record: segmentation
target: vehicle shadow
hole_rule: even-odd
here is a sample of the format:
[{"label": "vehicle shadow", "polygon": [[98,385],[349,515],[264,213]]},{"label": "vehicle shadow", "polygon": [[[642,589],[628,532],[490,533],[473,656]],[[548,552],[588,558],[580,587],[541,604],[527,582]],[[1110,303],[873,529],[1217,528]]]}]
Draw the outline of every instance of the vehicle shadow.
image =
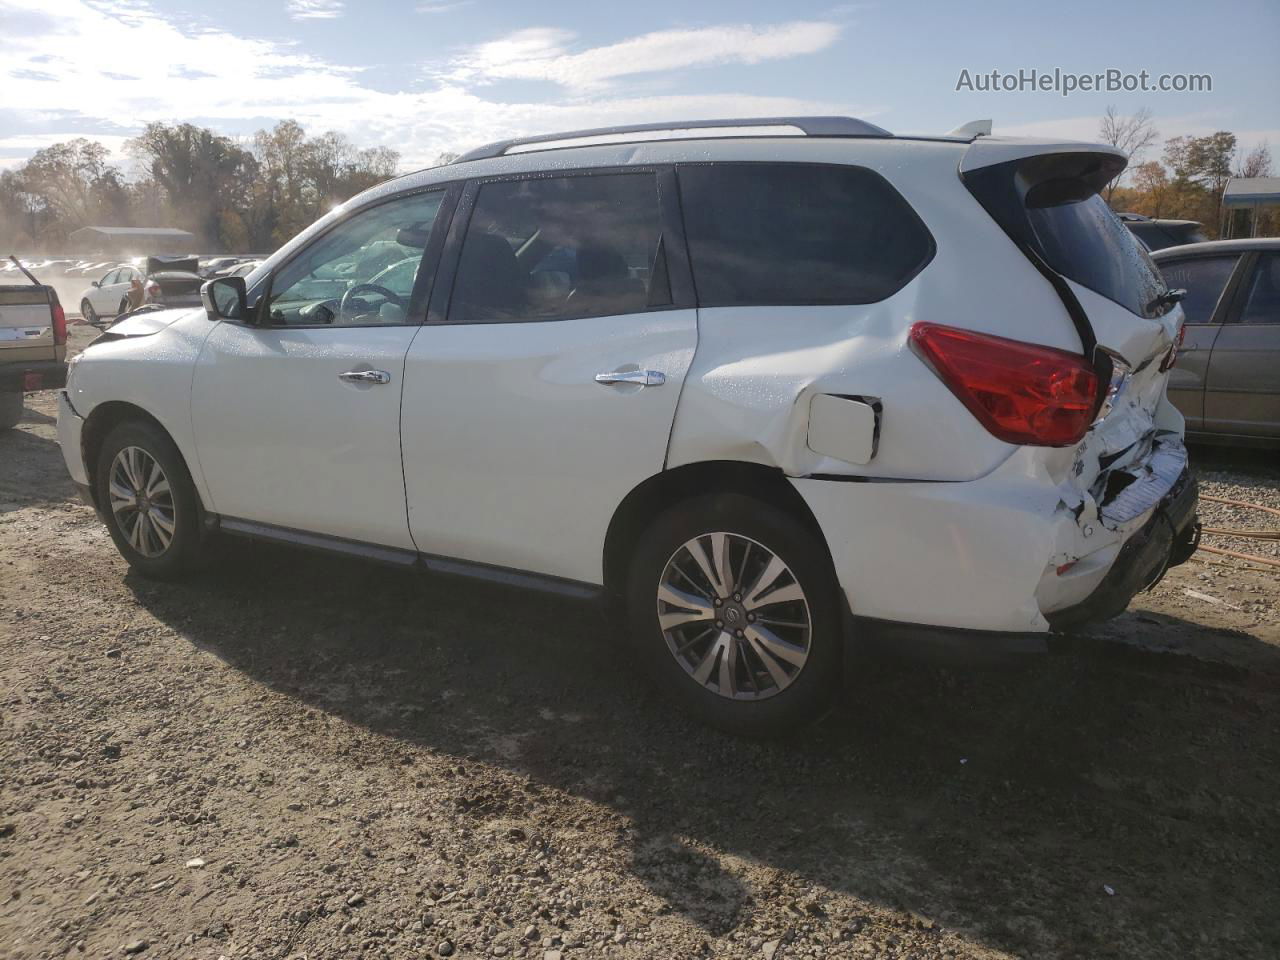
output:
[{"label": "vehicle shadow", "polygon": [[[919,915],[923,930],[950,931],[1020,956],[1274,955],[1280,938],[1273,896],[1280,887],[1280,833],[1274,829],[1280,750],[1274,720],[1280,686],[1280,652],[1250,651],[1262,670],[1244,671],[1086,636],[1067,655],[1042,657],[1008,669],[960,670],[870,663],[836,712],[814,728],[766,744],[736,740],[687,720],[639,678],[605,614],[573,602],[255,544],[227,543],[214,571],[186,585],[163,585],[127,578],[140,603],[195,644],[270,687],[373,731],[450,755],[475,758],[604,806],[627,820],[633,872],[673,909],[719,935],[745,922],[757,897],[795,897],[797,923],[823,921],[822,887]],[[739,876],[744,862],[778,870],[775,890],[754,889]],[[1221,643],[1260,644],[1247,634],[1222,631]]]},{"label": "vehicle shadow", "polygon": [[64,502],[76,498],[75,488],[64,467],[56,439],[44,437],[22,427],[31,423],[45,424],[52,423],[53,419],[27,406],[24,410],[22,419],[16,428],[0,431],[0,514],[33,505],[42,506]]}]

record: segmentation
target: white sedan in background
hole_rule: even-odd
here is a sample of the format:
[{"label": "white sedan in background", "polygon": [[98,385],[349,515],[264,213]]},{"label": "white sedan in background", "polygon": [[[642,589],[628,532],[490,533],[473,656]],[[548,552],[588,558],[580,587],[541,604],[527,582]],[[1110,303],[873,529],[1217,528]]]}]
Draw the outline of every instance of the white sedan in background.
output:
[{"label": "white sedan in background", "polygon": [[140,280],[144,277],[141,271],[128,264],[123,264],[109,270],[101,279],[93,281],[88,289],[83,292],[79,302],[81,314],[86,322],[94,323],[103,318],[112,318],[128,311],[128,300],[131,283],[135,278]]}]

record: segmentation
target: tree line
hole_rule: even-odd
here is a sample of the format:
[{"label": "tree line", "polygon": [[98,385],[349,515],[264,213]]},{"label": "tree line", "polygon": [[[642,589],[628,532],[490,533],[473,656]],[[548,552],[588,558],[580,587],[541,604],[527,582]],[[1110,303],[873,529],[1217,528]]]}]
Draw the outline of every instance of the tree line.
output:
[{"label": "tree line", "polygon": [[96,141],[80,138],[44,147],[18,168],[0,173],[0,249],[55,252],[66,250],[68,234],[86,225],[178,227],[194,233],[201,251],[271,251],[343,200],[396,174],[400,158],[396,151],[383,147],[360,149],[336,131],[309,138],[298,122],[288,119],[241,141],[192,124],[151,123],[124,148],[137,167],[132,177],[110,163],[107,149]]},{"label": "tree line", "polygon": [[[386,147],[360,149],[336,131],[309,138],[297,121],[285,120],[246,139],[234,139],[193,124],[151,123],[125,147],[136,168],[130,177],[111,163],[104,145],[82,137],[43,148],[18,168],[0,173],[0,250],[58,252],[67,250],[67,235],[84,225],[177,227],[194,233],[201,252],[266,252],[274,249],[338,203],[396,174],[400,154]],[[1271,176],[1271,155],[1266,142],[1241,155],[1235,134],[1222,130],[1204,137],[1178,136],[1164,141],[1161,159],[1145,158],[1160,139],[1148,109],[1126,117],[1109,107],[1100,124],[1099,137],[1130,155],[1129,168],[1103,191],[1112,208],[1155,217],[1198,220],[1212,238],[1225,228],[1222,193],[1229,177]],[[1259,235],[1280,234],[1280,212],[1273,208],[1260,214]],[[455,156],[442,154],[439,163]]]},{"label": "tree line", "polygon": [[[1148,152],[1161,141],[1150,111],[1145,109],[1125,118],[1109,107],[1100,124],[1099,138],[1123,150],[1130,158],[1126,171],[1104,189],[1104,196],[1114,209],[1159,218],[1195,220],[1203,224],[1207,237],[1225,236],[1233,224],[1233,236],[1248,236],[1250,210],[1225,211],[1221,200],[1227,181],[1234,177],[1264,177],[1273,175],[1270,148],[1265,141],[1246,152],[1240,151],[1236,135],[1226,130],[1203,136],[1180,136],[1164,140],[1159,159],[1146,159]],[[1280,235],[1280,212],[1275,207],[1260,211],[1257,234],[1261,236]],[[1227,216],[1236,217],[1236,222],[1230,225]]]}]

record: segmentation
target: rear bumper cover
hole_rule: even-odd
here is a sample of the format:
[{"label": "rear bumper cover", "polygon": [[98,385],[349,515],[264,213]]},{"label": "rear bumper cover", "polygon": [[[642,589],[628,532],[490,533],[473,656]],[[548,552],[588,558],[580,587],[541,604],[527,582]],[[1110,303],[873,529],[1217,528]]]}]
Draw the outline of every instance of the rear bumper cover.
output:
[{"label": "rear bumper cover", "polygon": [[60,360],[8,362],[0,354],[0,391],[15,391],[30,392],[41,390],[61,389],[66,385],[67,366],[65,362]]},{"label": "rear bumper cover", "polygon": [[1047,615],[1051,632],[1023,632],[958,628],[851,617],[852,631],[850,639],[868,645],[882,653],[948,661],[977,662],[1003,659],[1023,654],[1048,652],[1055,634],[1067,633],[1090,623],[1114,617],[1124,611],[1133,596],[1158,582],[1167,570],[1186,561],[1193,554],[1199,539],[1199,524],[1196,513],[1198,494],[1195,477],[1185,468],[1144,525],[1126,541],[1110,569],[1095,589],[1083,601]]}]

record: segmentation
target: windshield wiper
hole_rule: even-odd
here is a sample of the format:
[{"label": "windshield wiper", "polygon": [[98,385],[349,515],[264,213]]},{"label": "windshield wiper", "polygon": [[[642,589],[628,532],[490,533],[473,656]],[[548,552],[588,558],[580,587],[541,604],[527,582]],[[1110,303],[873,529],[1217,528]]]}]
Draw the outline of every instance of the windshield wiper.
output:
[{"label": "windshield wiper", "polygon": [[1167,290],[1154,298],[1147,304],[1145,310],[1149,313],[1154,311],[1162,307],[1167,308],[1171,307],[1184,299],[1187,294],[1187,289],[1178,288]]}]

